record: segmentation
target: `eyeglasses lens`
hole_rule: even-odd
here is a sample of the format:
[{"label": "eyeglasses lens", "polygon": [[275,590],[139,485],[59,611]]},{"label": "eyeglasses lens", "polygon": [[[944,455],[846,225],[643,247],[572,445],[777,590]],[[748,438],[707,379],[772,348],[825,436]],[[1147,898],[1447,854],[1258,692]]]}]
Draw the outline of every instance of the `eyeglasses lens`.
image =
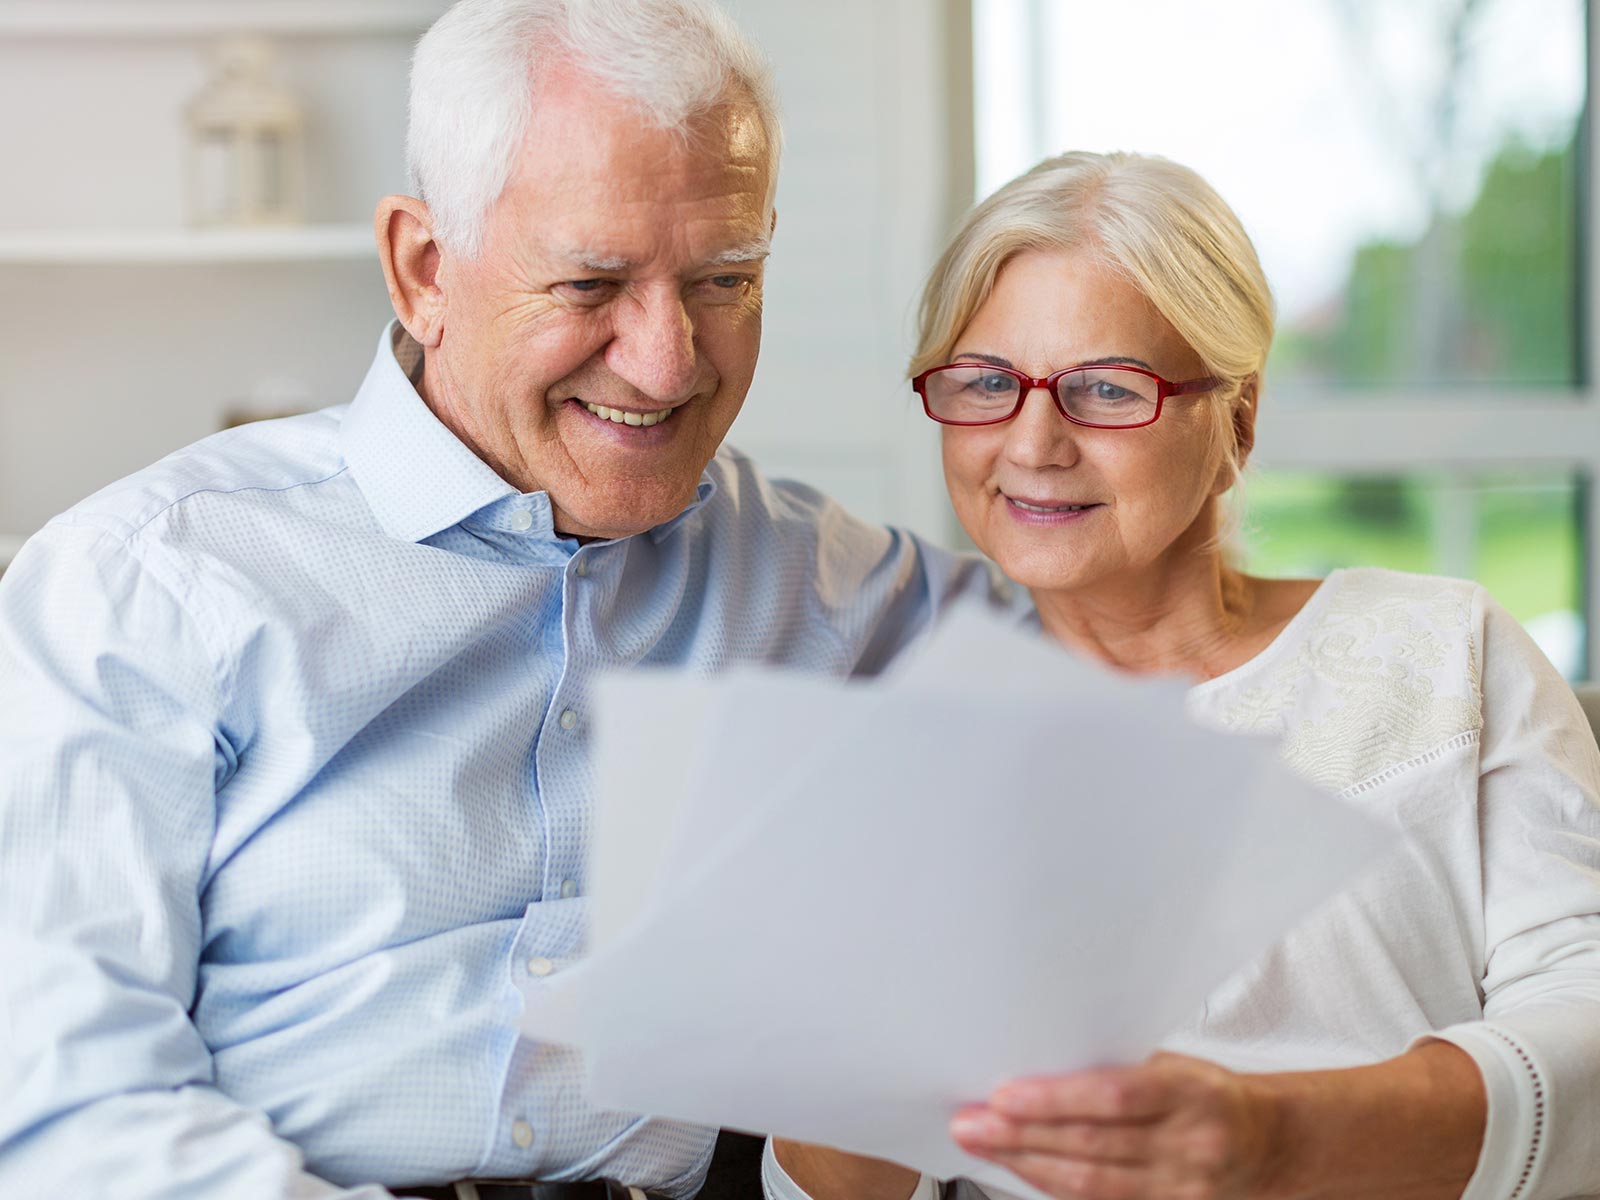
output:
[{"label": "eyeglasses lens", "polygon": [[1135,371],[1112,368],[1093,368],[1066,373],[1056,384],[1056,391],[1062,405],[1071,416],[1088,424],[1112,427],[1143,424],[1153,418],[1158,402],[1158,385],[1155,379]]},{"label": "eyeglasses lens", "polygon": [[[1153,419],[1158,401],[1158,381],[1138,372],[1112,367],[1097,367],[1067,372],[1055,384],[1060,405],[1076,420],[1089,424],[1110,427],[1141,425]],[[1017,409],[1020,385],[1018,378],[995,367],[958,365],[936,371],[925,380],[924,389],[929,410],[936,419],[964,423],[992,422],[1006,419]]]}]

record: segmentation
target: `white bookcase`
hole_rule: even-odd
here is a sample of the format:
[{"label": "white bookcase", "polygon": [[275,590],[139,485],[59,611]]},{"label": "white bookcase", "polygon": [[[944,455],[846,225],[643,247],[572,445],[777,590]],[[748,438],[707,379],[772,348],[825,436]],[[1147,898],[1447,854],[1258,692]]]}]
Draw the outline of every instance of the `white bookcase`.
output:
[{"label": "white bookcase", "polygon": [[[406,73],[413,41],[450,3],[442,0],[0,0],[0,106],[31,117],[0,130],[9,186],[0,195],[0,320],[8,331],[0,361],[0,564],[43,520],[101,486],[219,427],[230,413],[316,407],[350,399],[389,311],[369,218],[376,198],[405,187],[402,152]],[[281,47],[282,76],[308,109],[309,225],[237,231],[188,227],[183,105],[211,70],[206,53],[216,40],[238,34],[270,35]]]}]

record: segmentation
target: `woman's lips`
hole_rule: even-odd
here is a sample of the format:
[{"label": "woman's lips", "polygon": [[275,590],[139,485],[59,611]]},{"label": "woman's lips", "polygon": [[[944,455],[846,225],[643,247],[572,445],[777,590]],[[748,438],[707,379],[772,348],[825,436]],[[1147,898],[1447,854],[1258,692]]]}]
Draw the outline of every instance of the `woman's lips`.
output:
[{"label": "woman's lips", "polygon": [[1027,511],[1051,513],[1082,511],[1099,506],[1099,503],[1014,496],[1002,493],[1005,499],[1012,505]]},{"label": "woman's lips", "polygon": [[1027,523],[1048,524],[1058,524],[1082,519],[1103,505],[1097,503],[1059,500],[1055,499],[1012,496],[1002,493],[1009,513],[1016,519]]}]

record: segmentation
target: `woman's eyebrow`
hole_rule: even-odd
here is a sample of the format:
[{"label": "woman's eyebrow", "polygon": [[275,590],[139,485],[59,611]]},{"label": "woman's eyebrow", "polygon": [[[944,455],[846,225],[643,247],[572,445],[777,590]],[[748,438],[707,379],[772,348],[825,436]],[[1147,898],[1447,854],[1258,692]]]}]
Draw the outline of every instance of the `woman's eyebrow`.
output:
[{"label": "woman's eyebrow", "polygon": [[[1100,356],[1082,360],[1066,369],[1089,365],[1124,365],[1135,366],[1148,371],[1155,371],[1145,360],[1126,356]],[[954,356],[956,360],[974,360],[1012,369],[1016,369],[1013,363],[1003,357],[974,352],[959,352]]]}]

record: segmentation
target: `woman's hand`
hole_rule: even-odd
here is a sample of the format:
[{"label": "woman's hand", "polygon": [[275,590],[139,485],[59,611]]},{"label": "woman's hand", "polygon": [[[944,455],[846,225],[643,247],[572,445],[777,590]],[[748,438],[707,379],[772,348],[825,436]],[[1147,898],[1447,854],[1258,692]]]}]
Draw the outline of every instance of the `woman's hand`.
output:
[{"label": "woman's hand", "polygon": [[1488,1106],[1481,1077],[1471,1057],[1448,1041],[1426,1041],[1391,1059],[1360,1068],[1243,1075],[1202,1060],[1162,1053],[1140,1065],[1021,1080],[1001,1086],[985,1105],[964,1109],[952,1122],[952,1136],[968,1152],[1003,1166],[1061,1200],[1232,1200],[1304,1200],[1355,1195],[1370,1200],[1457,1200],[1478,1164]]},{"label": "woman's hand", "polygon": [[1224,1200],[1235,1197],[1265,1198],[1283,1194],[1275,1189],[1284,1156],[1280,1136],[1282,1123],[1274,1089],[1261,1081],[1272,1077],[1239,1074],[1202,1060],[1162,1053],[1135,1067],[1094,1070],[1018,1081],[999,1088],[985,1105],[962,1110],[952,1122],[952,1135],[964,1150],[1005,1167],[1050,1195],[1069,1200],[1131,1200],[1158,1196],[1166,1200]]}]

